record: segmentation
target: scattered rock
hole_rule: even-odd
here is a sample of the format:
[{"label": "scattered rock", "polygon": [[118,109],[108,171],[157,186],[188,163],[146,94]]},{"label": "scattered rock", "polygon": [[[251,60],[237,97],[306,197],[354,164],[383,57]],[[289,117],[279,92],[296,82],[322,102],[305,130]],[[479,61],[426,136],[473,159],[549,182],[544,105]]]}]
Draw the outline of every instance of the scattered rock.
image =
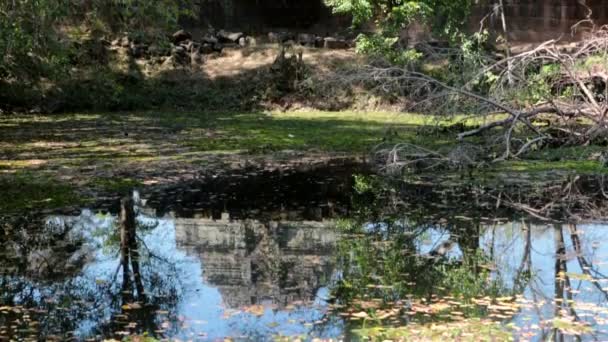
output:
[{"label": "scattered rock", "polygon": [[163,61],[161,65],[161,69],[166,70],[168,70],[173,69],[176,65],[176,59],[173,57],[175,56],[172,56],[168,57]]},{"label": "scattered rock", "polygon": [[148,49],[148,53],[152,56],[167,56],[171,54],[171,49],[167,47],[161,47],[155,44],[151,44]]},{"label": "scattered rock", "polygon": [[217,44],[213,44],[213,50],[214,52],[218,52],[221,53],[223,49],[223,44],[219,43],[215,43]]},{"label": "scattered rock", "polygon": [[[190,56],[186,49],[184,45],[180,45],[173,48],[171,56],[171,63],[176,64],[186,64],[190,62]],[[164,66],[168,61],[167,59],[163,65]]]},{"label": "scattered rock", "polygon": [[213,45],[213,44],[217,44],[219,42],[218,38],[215,37],[210,35],[205,35],[201,40],[201,41],[204,45],[205,43]]},{"label": "scattered rock", "polygon": [[210,54],[214,52],[214,49],[212,44],[207,43],[203,43],[200,47],[199,52],[203,54]]},{"label": "scattered rock", "polygon": [[191,53],[197,51],[197,53],[201,45],[200,43],[192,41],[188,41],[188,43],[181,46],[185,46],[187,52]]},{"label": "scattered rock", "polygon": [[257,44],[257,42],[255,38],[250,36],[248,36],[246,37],[247,45],[250,46],[256,46]]},{"label": "scattered rock", "polygon": [[324,38],[324,47],[328,49],[348,49],[350,46],[349,42],[343,39],[336,38],[332,37],[328,37]]},{"label": "scattered rock", "polygon": [[191,53],[190,58],[191,64],[195,65],[200,64],[203,62],[203,58],[202,54],[198,51],[195,51]]},{"label": "scattered rock", "polygon": [[102,46],[107,47],[111,46],[112,44],[111,42],[104,38],[100,38],[99,41],[99,42]]},{"label": "scattered rock", "polygon": [[242,47],[246,47],[247,45],[247,41],[245,37],[240,37],[238,41],[238,45]]},{"label": "scattered rock", "polygon": [[188,32],[184,30],[179,30],[172,35],[173,43],[177,45],[178,44],[184,41],[193,39],[191,33]]},{"label": "scattered rock", "polygon": [[128,37],[127,36],[123,36],[112,41],[111,44],[112,46],[121,47],[129,47],[130,45],[130,41]]},{"label": "scattered rock", "polygon": [[296,41],[296,36],[294,33],[288,32],[283,32],[279,33],[279,42],[281,43],[285,43],[291,41]]},{"label": "scattered rock", "polygon": [[279,42],[279,38],[278,34],[273,32],[269,32],[268,35],[268,39],[270,43],[277,43]]},{"label": "scattered rock", "polygon": [[135,58],[143,58],[147,56],[149,47],[145,44],[132,44],[129,51],[131,56]]},{"label": "scattered rock", "polygon": [[181,55],[183,55],[182,56],[186,54],[186,49],[184,46],[180,45],[179,46],[175,46],[172,50],[172,56]]},{"label": "scattered rock", "polygon": [[245,35],[241,32],[231,32],[223,30],[220,30],[217,35],[218,38],[220,42],[229,43],[238,43],[240,38],[244,36]]},{"label": "scattered rock", "polygon": [[295,41],[297,39],[296,38],[295,34],[288,32],[281,32],[277,33],[271,32],[268,35],[269,41],[272,43],[281,43],[279,44],[285,43],[291,40],[291,41]]},{"label": "scattered rock", "polygon": [[297,35],[297,43],[304,46],[311,46],[309,47],[315,46],[316,36],[312,34],[304,33],[302,33]]},{"label": "scattered rock", "polygon": [[315,39],[314,47],[319,48],[323,48],[324,46],[324,38],[319,36],[316,36]]}]

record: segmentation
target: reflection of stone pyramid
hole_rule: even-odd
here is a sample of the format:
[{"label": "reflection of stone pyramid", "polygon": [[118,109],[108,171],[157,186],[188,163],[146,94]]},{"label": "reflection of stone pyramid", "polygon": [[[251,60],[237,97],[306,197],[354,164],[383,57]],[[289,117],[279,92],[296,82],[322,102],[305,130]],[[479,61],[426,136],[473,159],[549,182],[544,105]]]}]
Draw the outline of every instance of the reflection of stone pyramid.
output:
[{"label": "reflection of stone pyramid", "polygon": [[258,221],[239,221],[199,219],[175,219],[177,245],[191,254],[199,257],[202,263],[204,281],[220,290],[225,304],[232,309],[258,303],[271,303],[281,307],[295,301],[312,301],[316,292],[331,276],[334,266],[331,252],[337,239],[337,234],[325,222],[285,222],[264,224]]}]

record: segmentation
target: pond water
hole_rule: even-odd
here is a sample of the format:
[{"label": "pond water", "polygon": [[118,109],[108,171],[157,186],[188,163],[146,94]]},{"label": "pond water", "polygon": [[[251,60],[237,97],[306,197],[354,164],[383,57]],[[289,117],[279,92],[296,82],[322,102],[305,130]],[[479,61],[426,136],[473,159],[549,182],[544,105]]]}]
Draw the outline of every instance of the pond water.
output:
[{"label": "pond water", "polygon": [[296,170],[251,172],[217,176],[136,196],[136,243],[126,250],[132,257],[125,277],[117,204],[100,205],[98,209],[84,209],[74,216],[56,215],[9,218],[2,224],[4,248],[0,253],[0,340],[15,339],[56,340],[121,339],[131,335],[196,341],[303,339],[344,340],[398,338],[407,340],[441,338],[479,339],[556,340],[608,340],[608,245],[603,243],[608,225],[597,222],[576,223],[557,219],[543,220],[511,209],[502,209],[487,197],[492,191],[477,191],[467,184],[465,189],[440,190],[437,184],[378,185],[365,166],[346,164]]}]

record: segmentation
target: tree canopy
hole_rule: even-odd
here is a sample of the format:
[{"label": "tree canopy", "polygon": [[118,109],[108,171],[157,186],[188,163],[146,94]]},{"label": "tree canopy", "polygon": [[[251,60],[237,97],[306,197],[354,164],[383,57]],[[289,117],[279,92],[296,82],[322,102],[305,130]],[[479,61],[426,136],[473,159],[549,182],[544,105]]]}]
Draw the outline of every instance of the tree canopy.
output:
[{"label": "tree canopy", "polygon": [[415,23],[425,25],[432,29],[434,33],[440,36],[452,39],[457,37],[470,11],[472,0],[420,0],[416,1],[396,0],[326,0],[326,4],[332,8],[335,13],[351,15],[353,26],[360,27],[366,24],[373,23],[377,29],[375,33],[369,34],[363,34],[358,37],[358,50],[365,53],[383,55],[393,62],[403,64],[415,57],[414,52],[396,48],[406,48],[400,40],[402,33]]}]

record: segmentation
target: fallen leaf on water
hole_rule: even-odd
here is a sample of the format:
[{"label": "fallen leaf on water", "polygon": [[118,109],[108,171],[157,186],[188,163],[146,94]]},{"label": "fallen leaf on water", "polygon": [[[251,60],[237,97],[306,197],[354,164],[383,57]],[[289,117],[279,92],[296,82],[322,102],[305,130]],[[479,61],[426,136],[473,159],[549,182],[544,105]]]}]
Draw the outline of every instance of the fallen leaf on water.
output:
[{"label": "fallen leaf on water", "polygon": [[361,318],[365,318],[369,317],[367,313],[363,311],[362,311],[360,312],[359,312],[351,314],[352,317]]},{"label": "fallen leaf on water", "polygon": [[248,313],[250,313],[257,316],[261,316],[263,315],[265,310],[263,305],[253,305],[248,307],[243,310]]}]

